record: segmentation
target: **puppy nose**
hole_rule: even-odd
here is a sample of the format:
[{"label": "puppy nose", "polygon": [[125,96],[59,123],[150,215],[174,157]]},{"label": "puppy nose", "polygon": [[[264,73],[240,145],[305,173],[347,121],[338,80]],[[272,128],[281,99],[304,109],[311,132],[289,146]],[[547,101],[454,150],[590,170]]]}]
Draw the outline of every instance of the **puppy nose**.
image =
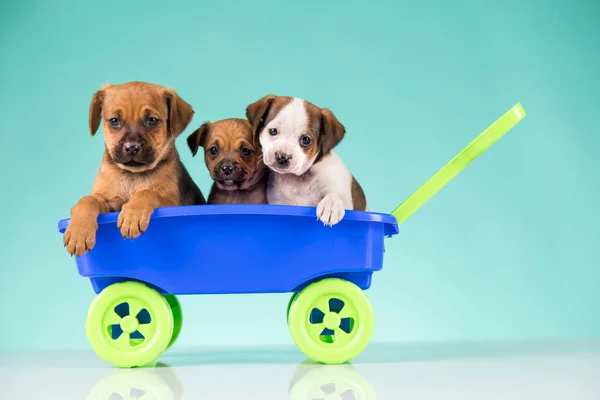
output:
[{"label": "puppy nose", "polygon": [[221,166],[221,168],[222,172],[226,175],[229,175],[233,172],[234,168],[232,165],[227,165],[229,164]]},{"label": "puppy nose", "polygon": [[141,150],[141,146],[139,144],[135,143],[125,143],[124,148],[125,152],[129,155],[133,155],[132,156],[136,154]]},{"label": "puppy nose", "polygon": [[279,166],[285,167],[289,165],[291,158],[292,160],[292,155],[291,155],[284,153],[277,152],[276,155],[277,162]]}]

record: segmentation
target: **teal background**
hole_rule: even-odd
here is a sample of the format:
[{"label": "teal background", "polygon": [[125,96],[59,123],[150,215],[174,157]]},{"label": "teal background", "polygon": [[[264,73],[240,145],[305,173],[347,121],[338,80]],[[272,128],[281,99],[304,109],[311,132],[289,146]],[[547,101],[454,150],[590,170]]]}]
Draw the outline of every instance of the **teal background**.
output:
[{"label": "teal background", "polygon": [[[600,337],[599,176],[600,6],[596,1],[413,1],[191,2],[78,1],[3,2],[0,14],[0,112],[2,217],[0,227],[0,349],[88,348],[83,327],[86,311],[94,295],[88,282],[78,276],[75,265],[64,249],[55,225],[81,196],[89,191],[103,151],[102,135],[91,138],[86,127],[91,94],[103,84],[143,79],[175,88],[197,111],[184,137],[204,121],[243,116],[246,105],[268,93],[299,96],[333,110],[349,131],[338,151],[365,189],[373,211],[391,211],[461,148],[519,100],[528,112],[527,118],[476,161],[402,226],[400,235],[388,242],[384,270],[375,275],[370,295],[378,317],[374,342],[474,340],[564,339]],[[209,345],[226,346],[292,344],[284,318],[288,295],[183,297],[186,320],[178,346]],[[205,193],[210,189],[209,176],[201,159],[192,159],[181,136],[178,144],[183,160]]]}]

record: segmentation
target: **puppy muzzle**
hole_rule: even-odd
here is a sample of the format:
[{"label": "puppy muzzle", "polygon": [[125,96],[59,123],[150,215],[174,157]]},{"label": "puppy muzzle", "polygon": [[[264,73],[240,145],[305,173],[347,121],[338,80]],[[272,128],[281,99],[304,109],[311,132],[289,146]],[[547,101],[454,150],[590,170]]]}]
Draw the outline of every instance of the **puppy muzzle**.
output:
[{"label": "puppy muzzle", "polygon": [[276,152],[275,155],[276,164],[278,168],[282,169],[286,169],[290,166],[292,158],[294,157],[290,154],[282,152]]},{"label": "puppy muzzle", "polygon": [[140,167],[150,165],[155,162],[155,153],[148,143],[138,138],[125,137],[124,141],[117,145],[113,152],[113,157],[114,161],[127,167]]},{"label": "puppy muzzle", "polygon": [[302,170],[305,163],[305,157],[297,152],[287,151],[283,149],[275,150],[263,151],[265,165],[270,169],[281,174],[293,174],[298,175],[304,172]]},{"label": "puppy muzzle", "polygon": [[231,190],[237,189],[246,179],[247,175],[245,170],[235,163],[230,163],[224,162],[215,167],[212,173],[213,180],[219,185],[219,187]]}]

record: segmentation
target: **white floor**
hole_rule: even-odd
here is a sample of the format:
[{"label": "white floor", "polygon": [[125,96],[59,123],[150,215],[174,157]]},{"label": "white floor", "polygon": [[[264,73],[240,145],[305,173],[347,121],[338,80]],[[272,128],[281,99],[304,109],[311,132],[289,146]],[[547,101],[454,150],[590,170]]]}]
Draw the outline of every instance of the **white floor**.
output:
[{"label": "white floor", "polygon": [[207,350],[199,349],[184,351],[178,348],[164,355],[154,367],[140,369],[120,370],[110,367],[90,352],[46,353],[0,353],[0,399],[115,400],[227,399],[260,400],[275,399],[342,400],[383,399],[397,400],[430,399],[496,399],[509,400],[528,399],[560,400],[600,399],[600,341],[561,343],[522,343],[372,344],[352,365],[324,366],[307,363],[295,348]]}]

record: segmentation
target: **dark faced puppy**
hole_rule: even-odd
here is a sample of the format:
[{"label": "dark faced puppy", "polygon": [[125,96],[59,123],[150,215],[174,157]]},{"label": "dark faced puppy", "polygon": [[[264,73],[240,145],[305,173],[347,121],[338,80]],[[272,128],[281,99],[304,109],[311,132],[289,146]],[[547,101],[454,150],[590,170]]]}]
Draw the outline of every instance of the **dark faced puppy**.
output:
[{"label": "dark faced puppy", "polygon": [[206,165],[214,182],[208,197],[208,204],[266,204],[266,186],[267,170],[262,161],[262,154],[253,141],[253,134],[249,122],[244,119],[232,118],[217,121],[213,123],[207,122],[202,125],[187,138],[187,142],[192,154],[196,155],[199,147],[204,147],[204,157]]},{"label": "dark faced puppy", "polygon": [[299,98],[287,96],[278,96],[270,94],[249,105],[246,110],[246,115],[253,128],[255,139],[261,146],[265,165],[271,170],[267,192],[268,204],[278,204],[312,206],[317,207],[317,216],[324,224],[333,225],[337,223],[343,218],[346,209],[361,210],[368,210],[367,202],[362,188],[334,150],[335,146],[343,139],[346,133],[345,128],[331,111]]},{"label": "dark faced puppy", "polygon": [[93,95],[89,112],[89,126],[91,135],[95,135],[102,119],[105,145],[105,151],[90,195],[83,197],[71,210],[71,220],[64,235],[65,246],[70,254],[80,256],[94,247],[97,228],[97,216],[102,213],[119,211],[118,227],[125,238],[135,238],[147,229],[151,215],[155,208],[181,205],[204,204],[205,199],[181,162],[174,141],[185,129],[193,117],[193,108],[171,89],[145,82],[131,82],[118,85],[106,85]]}]

